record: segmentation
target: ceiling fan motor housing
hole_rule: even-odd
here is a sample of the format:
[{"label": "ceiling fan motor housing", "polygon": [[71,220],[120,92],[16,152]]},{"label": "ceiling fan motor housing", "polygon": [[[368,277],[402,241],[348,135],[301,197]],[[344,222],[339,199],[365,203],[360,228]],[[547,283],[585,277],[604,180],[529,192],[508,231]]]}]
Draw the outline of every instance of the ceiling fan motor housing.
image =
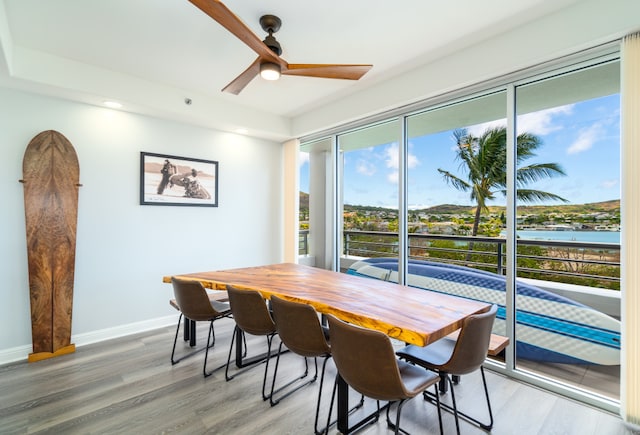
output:
[{"label": "ceiling fan motor housing", "polygon": [[280,56],[282,52],[281,46],[280,45],[276,39],[272,35],[268,35],[263,41],[276,55]]},{"label": "ceiling fan motor housing", "polygon": [[268,36],[263,40],[264,44],[268,47],[275,53],[280,56],[282,52],[282,49],[280,45],[273,35],[275,33],[280,29],[282,23],[280,19],[276,16],[272,15],[265,15],[260,18],[260,24],[263,30],[267,32]]}]

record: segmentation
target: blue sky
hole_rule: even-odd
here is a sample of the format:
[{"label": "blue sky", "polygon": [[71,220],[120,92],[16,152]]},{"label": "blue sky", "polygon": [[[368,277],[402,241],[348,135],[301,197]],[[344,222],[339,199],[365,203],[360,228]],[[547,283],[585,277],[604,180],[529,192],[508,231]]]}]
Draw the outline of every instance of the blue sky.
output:
[{"label": "blue sky", "polygon": [[[540,181],[528,187],[554,193],[568,199],[572,205],[616,199],[620,198],[620,171],[619,94],[609,96],[523,115],[518,118],[518,129],[539,136],[544,144],[537,149],[537,156],[530,159],[525,163],[559,163],[567,176]],[[409,175],[408,198],[409,208],[422,208],[442,204],[473,205],[468,193],[458,191],[447,185],[437,169],[445,169],[464,179],[464,172],[459,171],[459,163],[455,158],[455,142],[451,130],[411,139],[409,143]],[[398,143],[391,143],[344,153],[344,203],[397,208],[398,194]],[[301,161],[301,190],[308,192],[308,158],[303,154]],[[504,119],[495,122],[465,127],[472,133],[479,134],[488,127],[506,124]],[[488,205],[505,205],[505,199],[499,196]]]}]

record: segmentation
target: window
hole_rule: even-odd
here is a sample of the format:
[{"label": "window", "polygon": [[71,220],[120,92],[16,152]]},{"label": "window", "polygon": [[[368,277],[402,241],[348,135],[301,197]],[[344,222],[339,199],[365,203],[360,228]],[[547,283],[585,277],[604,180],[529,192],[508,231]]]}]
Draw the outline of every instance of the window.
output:
[{"label": "window", "polygon": [[[336,157],[323,169],[336,177],[311,178],[311,192],[317,179],[329,190],[336,179],[334,213],[325,212],[325,217],[335,225],[335,260],[347,274],[366,269],[369,276],[496,303],[500,306],[494,333],[511,335],[512,351],[496,358],[497,370],[614,411],[620,397],[620,205],[620,105],[619,62],[613,54],[527,78],[522,74],[493,88],[463,96],[440,97],[416,110],[395,113],[386,120],[341,132],[323,141],[323,152]],[[460,281],[435,279],[428,270],[454,270],[447,276],[461,275]],[[387,257],[386,266],[364,268],[367,259]],[[398,265],[408,264],[406,277]]]},{"label": "window", "polygon": [[516,86],[516,100],[518,147],[516,157],[519,169],[516,194],[517,276],[525,279],[516,296],[516,365],[611,398],[619,399],[620,355],[620,128],[619,61],[610,61]]},{"label": "window", "polygon": [[362,258],[381,257],[398,258],[398,227],[399,223],[398,206],[399,172],[398,152],[400,128],[397,119],[338,135],[338,158],[340,186],[338,215],[343,221],[337,225],[342,232],[340,253],[345,258],[341,263],[341,268],[348,266],[351,262]]},{"label": "window", "polygon": [[299,178],[300,182],[299,201],[299,245],[298,249],[299,255],[309,255],[309,220],[310,214],[309,207],[310,201],[309,194],[310,190],[309,188],[310,164],[309,160],[310,156],[310,152],[301,151],[299,154]]}]

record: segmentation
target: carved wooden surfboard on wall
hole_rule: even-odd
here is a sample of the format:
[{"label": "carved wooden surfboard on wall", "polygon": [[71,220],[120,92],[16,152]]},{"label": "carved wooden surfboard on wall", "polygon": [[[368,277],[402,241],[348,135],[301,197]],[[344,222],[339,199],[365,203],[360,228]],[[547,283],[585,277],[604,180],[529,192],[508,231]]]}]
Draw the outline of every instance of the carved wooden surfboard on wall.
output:
[{"label": "carved wooden surfboard on wall", "polygon": [[75,150],[67,138],[57,131],[50,130],[41,132],[31,140],[26,149],[23,161],[23,178],[25,210],[32,331],[33,353],[28,356],[31,362],[75,352],[75,345],[70,343],[72,314],[79,181],[79,164]]}]

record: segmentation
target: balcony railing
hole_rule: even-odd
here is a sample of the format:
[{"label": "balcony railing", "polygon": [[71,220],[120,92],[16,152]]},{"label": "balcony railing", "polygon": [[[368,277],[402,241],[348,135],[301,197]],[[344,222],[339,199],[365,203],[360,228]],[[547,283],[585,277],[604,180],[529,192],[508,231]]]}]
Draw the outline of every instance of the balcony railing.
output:
[{"label": "balcony railing", "polygon": [[299,233],[299,255],[308,255],[309,253],[309,249],[308,240],[309,230],[300,230]]},{"label": "balcony railing", "polygon": [[[518,277],[529,278],[617,290],[620,288],[620,244],[590,242],[535,240],[517,239],[516,273]],[[498,273],[505,274],[506,242],[504,238],[409,233],[408,237],[409,241],[409,258],[442,262],[467,266]],[[343,254],[350,257],[398,257],[398,235],[394,233],[373,231],[344,231]],[[300,255],[308,254],[308,230],[300,231]]]}]

